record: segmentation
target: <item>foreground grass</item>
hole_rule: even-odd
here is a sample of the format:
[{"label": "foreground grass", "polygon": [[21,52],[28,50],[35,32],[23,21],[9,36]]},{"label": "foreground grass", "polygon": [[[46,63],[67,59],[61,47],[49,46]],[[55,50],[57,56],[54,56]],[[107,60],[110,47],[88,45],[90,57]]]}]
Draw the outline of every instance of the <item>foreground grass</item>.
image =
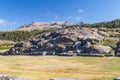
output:
[{"label": "foreground grass", "polygon": [[25,77],[30,79],[31,80],[49,80],[50,78],[63,77],[68,78],[66,77],[76,78],[84,80],[111,80],[115,77],[116,77],[120,76],[120,58],[111,58],[109,57],[105,58],[87,57],[65,57],[47,56],[44,57],[40,56],[0,56],[0,73],[3,74],[8,74],[19,77]]}]

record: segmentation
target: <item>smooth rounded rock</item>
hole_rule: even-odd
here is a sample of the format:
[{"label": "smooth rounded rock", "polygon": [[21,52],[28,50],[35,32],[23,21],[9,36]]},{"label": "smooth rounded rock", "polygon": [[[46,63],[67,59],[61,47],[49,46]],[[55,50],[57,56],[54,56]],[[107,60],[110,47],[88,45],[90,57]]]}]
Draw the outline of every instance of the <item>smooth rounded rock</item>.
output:
[{"label": "smooth rounded rock", "polygon": [[112,80],[120,80],[120,77],[117,77]]}]

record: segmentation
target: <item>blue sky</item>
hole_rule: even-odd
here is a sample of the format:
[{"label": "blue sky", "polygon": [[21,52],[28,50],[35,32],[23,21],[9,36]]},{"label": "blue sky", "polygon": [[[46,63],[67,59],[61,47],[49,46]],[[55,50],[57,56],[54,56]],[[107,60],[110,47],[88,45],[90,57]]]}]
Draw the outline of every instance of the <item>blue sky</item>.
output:
[{"label": "blue sky", "polygon": [[14,30],[20,26],[24,24],[27,24],[36,21],[44,22],[43,21],[47,22],[56,21],[65,21],[78,22],[82,21],[84,22],[93,23],[105,21],[110,21],[115,19],[119,19],[120,17],[120,0],[0,0],[0,30]]}]

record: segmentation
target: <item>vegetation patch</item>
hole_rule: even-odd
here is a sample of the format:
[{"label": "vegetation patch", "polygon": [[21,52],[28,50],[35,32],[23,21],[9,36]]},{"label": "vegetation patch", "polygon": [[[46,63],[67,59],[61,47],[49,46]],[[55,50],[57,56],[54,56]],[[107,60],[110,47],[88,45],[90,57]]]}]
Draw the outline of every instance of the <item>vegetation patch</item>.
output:
[{"label": "vegetation patch", "polygon": [[13,46],[4,46],[0,47],[0,53],[2,53],[7,51]]}]

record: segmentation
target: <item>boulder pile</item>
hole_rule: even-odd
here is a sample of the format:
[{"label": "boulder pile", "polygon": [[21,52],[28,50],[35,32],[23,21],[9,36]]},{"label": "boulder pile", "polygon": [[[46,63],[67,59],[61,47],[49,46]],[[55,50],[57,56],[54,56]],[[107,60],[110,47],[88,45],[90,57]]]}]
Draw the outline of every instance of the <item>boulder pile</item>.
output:
[{"label": "boulder pile", "polygon": [[96,29],[83,28],[77,27],[72,27],[74,28],[62,29],[58,30],[42,34],[43,35],[39,34],[35,37],[29,39],[25,41],[22,41],[17,43],[7,52],[4,53],[7,55],[59,55],[63,53],[68,53],[72,51],[73,53],[73,55],[77,53],[83,53],[96,54],[109,53],[111,49],[109,46],[95,45],[96,43],[101,42],[105,39],[104,38],[103,33],[105,36],[105,32],[102,32],[102,33]]}]

